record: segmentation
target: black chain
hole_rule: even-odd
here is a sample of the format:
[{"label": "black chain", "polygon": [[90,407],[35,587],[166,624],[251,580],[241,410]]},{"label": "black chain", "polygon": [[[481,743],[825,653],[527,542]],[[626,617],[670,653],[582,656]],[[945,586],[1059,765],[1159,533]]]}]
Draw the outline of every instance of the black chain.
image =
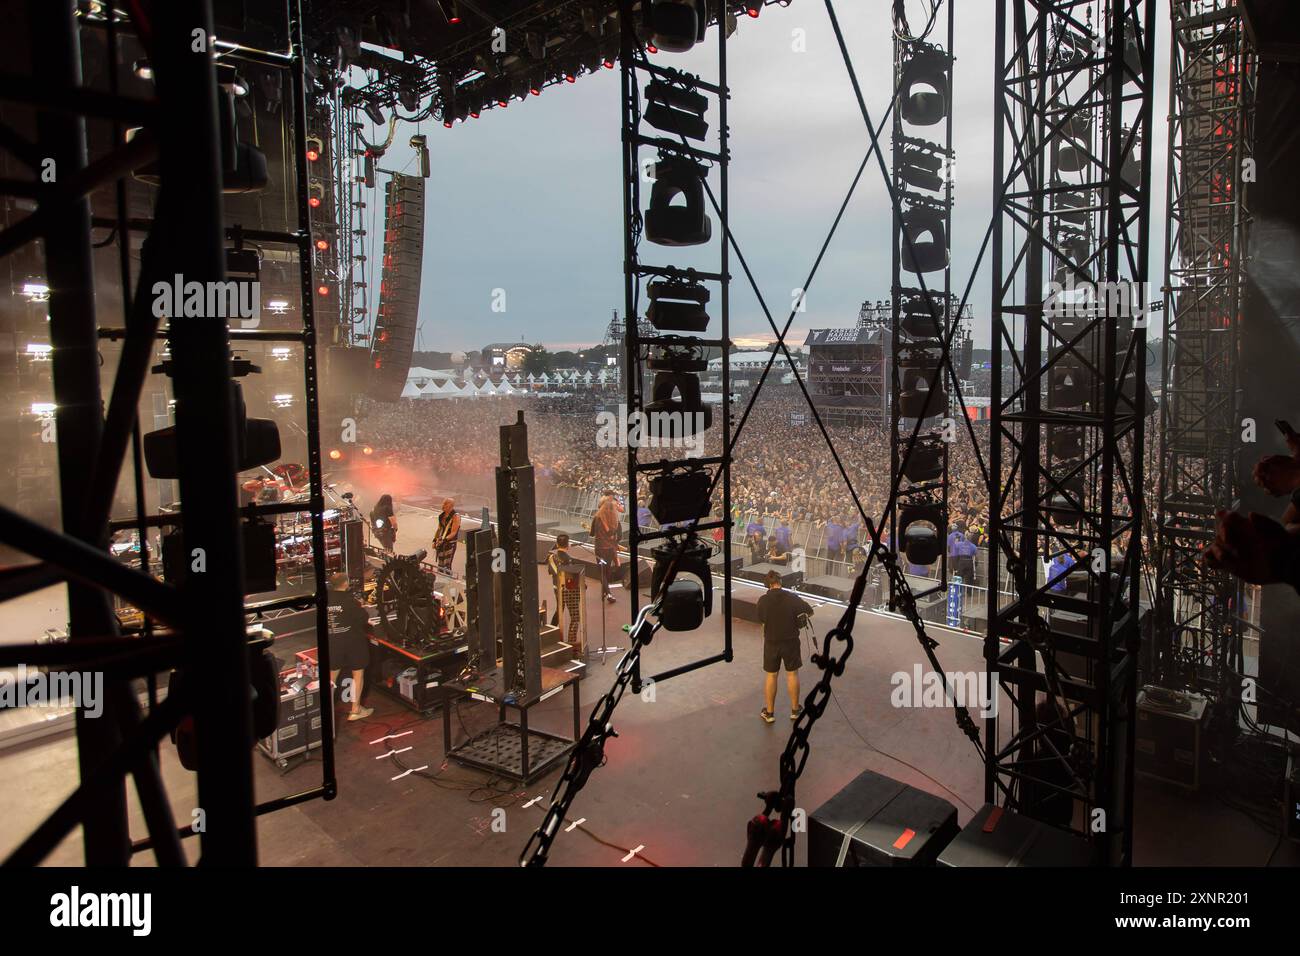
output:
[{"label": "black chain", "polygon": [[603,764],[605,758],[604,749],[607,740],[618,736],[610,722],[613,712],[634,676],[642,649],[650,642],[658,626],[647,619],[652,607],[643,608],[630,630],[632,643],[617,665],[614,684],[597,703],[590,716],[586,729],[570,754],[564,772],[558,781],[543,821],[529,839],[520,855],[519,862],[521,867],[540,867],[546,864],[550,847],[574,800],[594,770]]}]

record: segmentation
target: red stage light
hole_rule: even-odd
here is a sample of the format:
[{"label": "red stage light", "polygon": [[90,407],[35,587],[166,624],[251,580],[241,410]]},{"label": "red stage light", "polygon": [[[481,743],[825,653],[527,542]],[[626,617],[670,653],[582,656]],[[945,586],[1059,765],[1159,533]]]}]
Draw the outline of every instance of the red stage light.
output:
[{"label": "red stage light", "polygon": [[320,296],[328,296],[329,292],[329,288],[325,284],[318,287],[317,291]]},{"label": "red stage light", "polygon": [[476,119],[480,117],[480,111],[471,111],[469,115],[473,118]]},{"label": "red stage light", "polygon": [[306,153],[307,158],[310,162],[314,162],[318,160],[320,155],[318,150],[313,148],[309,148]]},{"label": "red stage light", "polygon": [[309,197],[309,206],[312,208],[318,208],[321,204],[321,199],[315,196]]},{"label": "red stage light", "polygon": [[572,74],[566,74],[565,78],[566,82],[571,83],[576,83],[576,77]]},{"label": "red stage light", "polygon": [[321,251],[324,251],[328,249],[329,245],[327,241],[323,239],[318,239],[315,244],[317,249]]},{"label": "red stage light", "polygon": [[368,456],[373,454],[373,448],[370,446],[365,446],[362,450],[364,455]]},{"label": "red stage light", "polygon": [[530,93],[535,96],[540,96],[540,88],[536,87],[530,88]]},{"label": "red stage light", "polygon": [[453,124],[452,120],[446,119],[443,124],[445,128],[452,128]]},{"label": "red stage light", "polygon": [[603,62],[604,67],[608,69],[613,69],[615,65],[615,60],[607,58]]},{"label": "red stage light", "polygon": [[646,49],[648,53],[655,54],[659,51],[653,44],[647,44]]},{"label": "red stage light", "polygon": [[745,8],[745,13],[752,18],[757,18],[761,12],[761,5],[757,4],[748,4]]},{"label": "red stage light", "polygon": [[508,107],[508,100],[499,100],[498,103],[499,107],[504,109]]}]

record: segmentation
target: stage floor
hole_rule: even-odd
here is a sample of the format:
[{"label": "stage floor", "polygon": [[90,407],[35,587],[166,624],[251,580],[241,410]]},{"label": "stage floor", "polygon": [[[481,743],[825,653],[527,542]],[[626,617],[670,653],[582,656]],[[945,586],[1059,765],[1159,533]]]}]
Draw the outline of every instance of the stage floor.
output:
[{"label": "stage floor", "polygon": [[[791,730],[783,679],[778,690],[776,724],[762,723],[761,634],[756,624],[734,622],[734,659],[656,685],[653,701],[627,693],[613,718],[620,736],[607,747],[608,758],[575,801],[570,820],[583,819],[582,828],[558,834],[549,859],[557,866],[731,866],[739,864],[748,819],[760,808],[755,793],[778,785],[778,760]],[[258,818],[261,860],[266,865],[391,865],[512,866],[543,813],[559,769],[526,787],[491,782],[488,774],[444,763],[441,714],[424,719],[379,692],[366,695],[375,712],[366,722],[340,722],[337,740],[338,798],[310,802]],[[835,684],[834,700],[813,733],[811,755],[798,790],[798,805],[810,812],[866,768],[931,792],[955,804],[964,825],[983,802],[983,765],[947,709],[891,707],[891,676],[925,660],[906,621],[875,614],[860,614],[849,669]],[[1300,847],[1285,841],[1274,851],[1276,837],[1208,791],[1193,794],[1139,777],[1137,788],[1135,858],[1138,865],[1256,865],[1300,864]],[[77,778],[74,740],[66,733],[0,752],[0,854],[5,854],[72,790]],[[696,633],[658,635],[644,657],[648,674],[716,653],[723,647],[718,617]],[[319,751],[283,772],[259,752],[253,754],[259,800],[296,793],[320,782]],[[159,751],[164,775],[178,822],[188,823],[197,800],[194,777],[180,767],[169,742]],[[963,634],[934,629],[945,671],[980,670],[983,665],[981,641]],[[570,696],[564,692],[530,711],[530,726],[567,736],[572,724]],[[594,657],[581,684],[583,718],[612,681],[616,655],[603,665]],[[452,711],[457,740],[495,723],[495,708],[469,701]],[[423,546],[424,520],[415,512],[402,522],[401,551]],[[51,864],[78,865],[82,859],[79,835],[73,835],[49,858]],[[619,591],[619,605],[610,605],[610,644],[627,644],[614,622],[627,620],[627,595]],[[823,636],[842,612],[833,605],[818,609],[814,629]],[[817,674],[805,646],[802,690],[806,694]],[[135,837],[146,835],[133,792],[128,790]],[[152,854],[141,853],[137,865],[152,865]],[[638,847],[639,855],[623,862],[628,850]],[[185,841],[192,858],[199,844]],[[404,775],[404,767],[428,770]]]}]

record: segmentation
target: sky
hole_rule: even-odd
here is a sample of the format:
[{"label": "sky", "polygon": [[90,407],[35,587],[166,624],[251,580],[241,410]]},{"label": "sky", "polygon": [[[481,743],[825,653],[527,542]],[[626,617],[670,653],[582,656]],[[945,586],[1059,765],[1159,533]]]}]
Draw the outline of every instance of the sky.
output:
[{"label": "sky", "polygon": [[[408,141],[413,132],[428,134],[432,168],[428,189],[418,350],[462,351],[501,341],[543,342],[553,350],[599,344],[613,311],[623,312],[619,70],[601,70],[445,130],[439,122],[401,126],[383,168],[413,170]],[[730,215],[732,231],[778,324],[783,324],[870,142],[822,1],[796,0],[789,7],[767,6],[757,20],[743,17],[728,44],[731,146]],[[955,1],[955,197],[952,254],[954,290],[965,288],[992,211],[995,0]],[[807,329],[854,325],[861,302],[889,296],[891,219],[888,193],[873,157],[786,340],[801,344]],[[835,8],[874,122],[879,124],[892,96],[891,0],[840,0]],[[1158,288],[1163,271],[1169,40],[1167,6],[1159,3],[1153,145],[1151,279]],[[757,300],[733,259],[731,338],[742,343],[775,340]],[[716,33],[708,41],[687,54],[658,53],[656,63],[716,78]],[[990,347],[990,268],[986,257],[973,287],[975,347]],[[677,265],[716,264],[716,240],[706,256],[642,243],[642,261]],[[889,163],[889,125],[879,137]],[[382,216],[382,195],[376,195],[368,209]],[[382,237],[382,225],[376,222],[369,235]]]}]

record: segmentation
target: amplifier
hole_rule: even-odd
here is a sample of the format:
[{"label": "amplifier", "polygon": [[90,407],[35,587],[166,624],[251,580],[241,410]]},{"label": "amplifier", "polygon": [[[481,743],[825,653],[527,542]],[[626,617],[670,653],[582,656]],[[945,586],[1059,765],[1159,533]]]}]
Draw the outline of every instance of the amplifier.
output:
[{"label": "amplifier", "polygon": [[1207,705],[1205,699],[1195,694],[1171,692],[1147,685],[1139,694],[1137,701],[1136,750],[1136,770],[1140,774],[1194,790],[1199,787],[1199,771],[1202,748],[1202,731]]},{"label": "amplifier", "polygon": [[938,856],[938,865],[952,867],[1074,867],[1087,866],[1091,863],[1092,851],[1086,839],[1000,807],[986,804]]},{"label": "amplifier", "polygon": [[941,798],[870,771],[865,771],[814,812],[808,820],[808,866],[930,866],[959,831],[956,807]]}]

